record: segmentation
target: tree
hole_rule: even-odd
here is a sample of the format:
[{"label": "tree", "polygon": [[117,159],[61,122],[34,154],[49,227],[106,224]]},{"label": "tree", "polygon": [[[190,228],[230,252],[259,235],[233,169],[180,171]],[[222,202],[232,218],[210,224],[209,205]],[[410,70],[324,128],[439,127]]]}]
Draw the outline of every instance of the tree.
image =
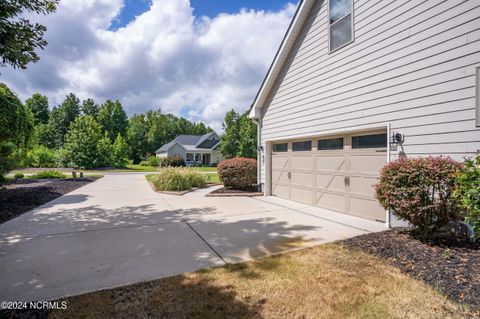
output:
[{"label": "tree", "polygon": [[55,134],[52,127],[51,123],[46,123],[48,124],[40,124],[36,125],[35,130],[35,140],[36,144],[42,145],[48,148],[52,148],[52,149],[56,147],[55,138]]},{"label": "tree", "polygon": [[223,124],[224,133],[221,138],[220,151],[226,158],[239,157],[255,158],[257,154],[257,129],[255,124],[248,118],[248,112],[246,112],[241,115],[237,113],[232,109],[232,110],[226,113]]},{"label": "tree", "polygon": [[147,128],[144,114],[135,114],[129,119],[129,123],[127,133],[127,140],[130,147],[130,156],[134,163],[139,163],[143,157],[145,157],[148,150],[148,146],[146,142],[146,138]]},{"label": "tree", "polygon": [[224,156],[228,159],[238,156],[240,143],[240,136],[238,118],[239,120],[239,115],[233,109],[226,113],[222,126],[224,130],[224,133],[221,138],[220,150],[223,156]]},{"label": "tree", "polygon": [[4,174],[13,168],[21,159],[16,157],[24,157],[25,152],[33,134],[33,117],[29,109],[22,104],[14,92],[13,92],[4,84],[0,82],[0,180],[4,180]]},{"label": "tree", "polygon": [[248,117],[248,111],[242,114],[238,120],[239,128],[239,147],[238,151],[237,156],[242,157],[251,158],[255,158],[257,155],[257,127],[255,123]]},{"label": "tree", "polygon": [[35,125],[42,124],[46,124],[49,119],[49,107],[48,98],[36,92],[33,96],[25,101],[25,105],[29,108],[33,115],[34,123]]},{"label": "tree", "polygon": [[103,138],[98,142],[97,147],[97,155],[95,163],[96,168],[97,167],[103,167],[112,166],[112,160],[113,146],[109,136],[108,132],[105,132]]},{"label": "tree", "polygon": [[54,137],[54,145],[58,148],[63,146],[65,139],[65,137],[72,123],[80,114],[80,103],[78,98],[71,92],[65,99],[62,104],[52,110],[51,115],[49,121]]},{"label": "tree", "polygon": [[47,41],[43,37],[46,31],[46,27],[37,23],[31,23],[26,17],[26,13],[48,14],[55,11],[59,0],[2,0],[0,3],[0,54],[2,61],[1,66],[9,64],[15,68],[20,68],[25,69],[28,63],[33,62],[37,62],[39,58],[35,50],[42,49],[47,45]]},{"label": "tree", "polygon": [[128,145],[125,140],[119,132],[117,136],[113,145],[112,162],[113,166],[117,168],[121,168],[126,167],[126,166],[128,162],[128,151],[129,153]]},{"label": "tree", "polygon": [[114,102],[108,99],[101,107],[98,113],[98,122],[102,128],[102,132],[108,131],[111,140],[115,140],[119,132],[125,138],[128,126],[128,118],[122,106],[118,100]]},{"label": "tree", "polygon": [[82,102],[81,111],[83,115],[88,115],[92,116],[96,119],[98,116],[99,111],[99,107],[98,104],[95,103],[93,99],[88,98]]},{"label": "tree", "polygon": [[98,149],[98,145],[102,137],[100,126],[92,116],[87,115],[76,118],[71,125],[69,130],[65,137],[64,149],[66,160],[70,166],[77,168],[93,168],[97,165]]}]

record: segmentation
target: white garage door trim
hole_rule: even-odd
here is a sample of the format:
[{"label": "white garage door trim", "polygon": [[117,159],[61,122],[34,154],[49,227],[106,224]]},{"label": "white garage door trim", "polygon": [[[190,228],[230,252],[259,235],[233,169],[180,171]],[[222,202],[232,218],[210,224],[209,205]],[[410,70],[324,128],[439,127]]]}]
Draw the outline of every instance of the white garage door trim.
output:
[{"label": "white garage door trim", "polygon": [[[282,197],[305,203],[370,219],[385,220],[388,227],[389,221],[389,214],[385,214],[372,199],[372,195],[364,191],[365,187],[369,187],[378,170],[384,163],[389,162],[389,142],[387,137],[387,147],[379,149],[351,149],[351,136],[385,133],[390,136],[389,125],[379,128],[356,131],[345,131],[341,134],[331,135],[320,135],[281,140],[275,139],[267,142],[266,191],[268,195],[274,193]],[[317,143],[319,139],[333,138],[344,137],[345,148],[339,150],[317,151]],[[300,140],[310,140],[312,144],[311,151],[292,152],[292,143]],[[273,143],[288,142],[288,153],[275,153],[275,159],[277,167],[273,168],[272,161]],[[354,211],[358,207],[376,205],[376,208],[368,209],[368,216],[362,211]],[[343,178],[349,179],[348,188],[342,189]],[[371,167],[376,169],[368,172],[369,161],[377,161]],[[350,168],[341,165],[351,165],[361,168],[352,172]],[[283,163],[289,166],[282,169],[277,166]],[[317,161],[322,166],[325,162],[328,167],[317,167]],[[328,159],[319,162],[318,158]],[[364,155],[369,157],[366,162]],[[364,167],[367,171],[361,172]]]}]

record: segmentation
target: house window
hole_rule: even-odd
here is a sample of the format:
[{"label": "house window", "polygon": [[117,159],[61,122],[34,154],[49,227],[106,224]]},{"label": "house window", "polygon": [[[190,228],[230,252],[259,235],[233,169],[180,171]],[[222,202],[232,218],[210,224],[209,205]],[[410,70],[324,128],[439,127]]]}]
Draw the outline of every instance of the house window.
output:
[{"label": "house window", "polygon": [[476,72],[476,126],[480,126],[480,67],[477,67]]},{"label": "house window", "polygon": [[297,151],[311,151],[312,143],[312,141],[300,141],[298,142],[293,142],[292,145],[292,151],[296,152]]},{"label": "house window", "polygon": [[273,144],[273,152],[287,152],[288,150],[288,143],[276,143],[278,144]]},{"label": "house window", "polygon": [[372,134],[374,135],[354,136],[352,138],[352,148],[354,149],[371,148],[380,148],[387,147],[387,134]]},{"label": "house window", "polygon": [[320,150],[330,150],[343,149],[344,141],[344,139],[342,138],[333,138],[331,139],[326,139],[318,140],[317,145],[317,149]]},{"label": "house window", "polygon": [[353,41],[353,0],[329,0],[329,41],[330,51],[333,51]]}]

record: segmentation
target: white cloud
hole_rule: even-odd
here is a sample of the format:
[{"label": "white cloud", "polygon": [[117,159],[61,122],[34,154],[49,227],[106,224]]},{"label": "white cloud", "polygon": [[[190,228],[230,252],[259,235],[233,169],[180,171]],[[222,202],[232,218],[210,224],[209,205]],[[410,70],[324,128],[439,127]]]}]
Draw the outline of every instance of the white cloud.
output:
[{"label": "white cloud", "polygon": [[187,114],[192,120],[201,120],[219,130],[225,112],[233,107],[238,111],[246,111],[252,101],[286,30],[296,6],[290,3],[278,12],[243,10],[235,14],[222,14],[214,18],[194,17],[188,0],[153,0],[150,9],[125,26],[115,31],[109,30],[110,23],[118,16],[124,4],[123,0],[66,0],[61,2],[55,14],[35,19],[48,26],[47,37],[49,44],[40,55],[40,62],[30,65],[27,70],[3,69],[0,79],[12,88],[24,99],[36,92],[49,96],[52,105],[61,102],[66,94],[73,92],[82,98],[92,97],[99,103],[108,98],[120,100],[129,114],[144,112],[151,108],[161,107],[164,111],[176,114]]}]

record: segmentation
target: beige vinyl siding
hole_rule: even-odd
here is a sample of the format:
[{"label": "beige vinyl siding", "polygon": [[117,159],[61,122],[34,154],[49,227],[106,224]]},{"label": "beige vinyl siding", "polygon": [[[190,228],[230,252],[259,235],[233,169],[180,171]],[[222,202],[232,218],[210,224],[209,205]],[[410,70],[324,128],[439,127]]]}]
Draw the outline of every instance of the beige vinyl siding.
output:
[{"label": "beige vinyl siding", "polygon": [[[392,158],[396,158],[401,150],[408,156],[437,155],[449,155],[457,159],[474,154],[480,149],[480,127],[476,126],[476,70],[480,65],[480,2],[472,0],[465,1],[455,0],[442,1],[384,0],[354,1],[354,42],[332,53],[328,52],[327,2],[317,0],[303,29],[267,99],[263,114],[262,143],[266,150],[266,141],[288,139],[303,136],[317,136],[327,132],[390,124],[390,130],[405,134],[404,147],[391,152]],[[265,173],[263,169],[261,179],[265,182]]]}]

